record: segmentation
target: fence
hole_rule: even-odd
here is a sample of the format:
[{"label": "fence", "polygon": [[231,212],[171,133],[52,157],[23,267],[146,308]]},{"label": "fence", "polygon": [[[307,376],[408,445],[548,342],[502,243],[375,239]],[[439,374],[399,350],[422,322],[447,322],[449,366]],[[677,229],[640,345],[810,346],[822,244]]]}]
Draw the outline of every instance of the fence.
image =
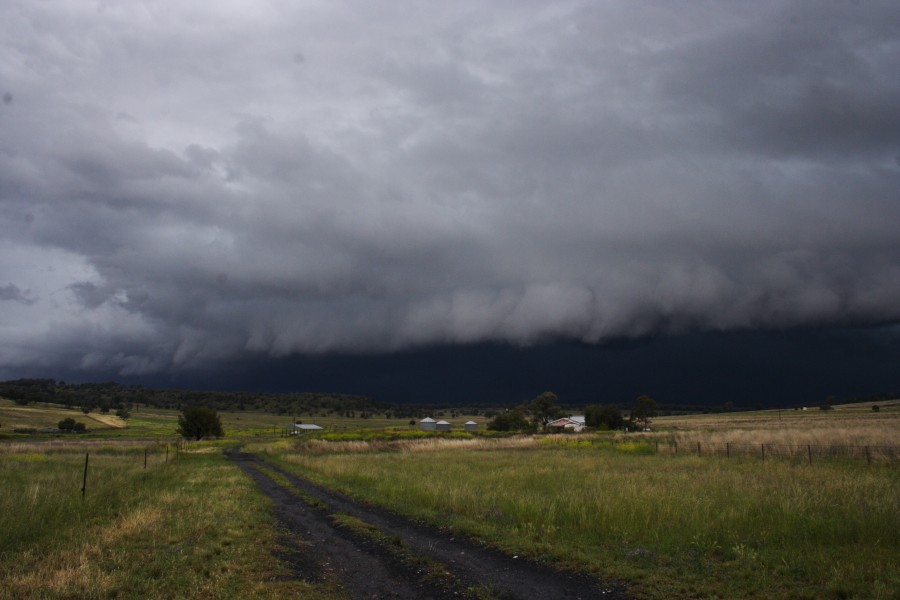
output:
[{"label": "fence", "polygon": [[825,460],[855,460],[864,461],[868,464],[891,464],[900,461],[900,446],[882,445],[830,445],[763,443],[756,444],[744,443],[709,443],[699,442],[679,443],[674,440],[659,440],[655,442],[656,454],[688,455],[718,457],[729,459],[743,459],[752,458],[760,460],[784,459],[811,464]]}]

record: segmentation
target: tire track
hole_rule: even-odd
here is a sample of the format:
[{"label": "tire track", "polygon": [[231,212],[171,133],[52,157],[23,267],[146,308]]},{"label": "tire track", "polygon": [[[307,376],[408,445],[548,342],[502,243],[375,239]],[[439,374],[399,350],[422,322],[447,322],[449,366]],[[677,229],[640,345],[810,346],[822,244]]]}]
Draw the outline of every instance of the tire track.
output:
[{"label": "tire track", "polygon": [[[322,487],[269,463],[254,455],[232,450],[226,452],[260,487],[272,499],[277,517],[284,528],[300,537],[304,545],[299,551],[327,557],[325,564],[346,580],[354,598],[451,598],[482,597],[529,600],[533,599],[560,600],[623,599],[628,598],[622,585],[608,585],[588,576],[560,572],[533,561],[512,557],[380,508],[355,501],[344,495]],[[410,554],[442,565],[451,576],[439,581],[430,578],[426,569],[417,568],[364,536],[352,534],[332,524],[327,513],[342,513],[371,525],[385,535],[401,541]],[[328,511],[311,507],[258,470],[257,465],[283,476],[294,487],[328,506]]]}]

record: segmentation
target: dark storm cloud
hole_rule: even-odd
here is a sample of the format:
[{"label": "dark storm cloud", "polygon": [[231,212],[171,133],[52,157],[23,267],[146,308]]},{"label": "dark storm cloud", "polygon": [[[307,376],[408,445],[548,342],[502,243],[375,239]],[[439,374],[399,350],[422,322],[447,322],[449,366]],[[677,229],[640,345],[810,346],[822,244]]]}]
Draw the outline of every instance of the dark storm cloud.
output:
[{"label": "dark storm cloud", "polygon": [[595,342],[649,334],[887,323],[900,321],[900,250],[895,229],[900,217],[900,81],[895,74],[899,10],[894,2],[738,3],[462,3],[426,9],[418,4],[188,5],[172,12],[121,2],[100,12],[74,1],[66,11],[15,1],[0,8],[0,81],[10,97],[0,111],[0,279],[12,309],[0,319],[6,343],[0,365],[57,364],[135,374],[196,368],[239,358],[329,352],[392,351],[434,344],[505,342],[532,344],[561,339]]},{"label": "dark storm cloud", "polygon": [[17,286],[11,283],[0,287],[0,302],[5,301],[10,301],[28,305],[33,303],[37,300],[30,296],[30,292],[27,290],[23,291]]}]

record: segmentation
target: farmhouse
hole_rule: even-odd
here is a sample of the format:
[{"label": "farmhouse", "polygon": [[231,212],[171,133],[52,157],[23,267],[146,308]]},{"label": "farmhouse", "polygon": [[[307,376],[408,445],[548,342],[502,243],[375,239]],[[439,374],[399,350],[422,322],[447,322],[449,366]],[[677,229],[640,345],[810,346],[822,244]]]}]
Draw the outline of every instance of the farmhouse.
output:
[{"label": "farmhouse", "polygon": [[429,417],[426,417],[420,421],[419,425],[421,430],[428,431],[434,431],[436,428],[436,424],[435,420]]},{"label": "farmhouse", "polygon": [[442,420],[435,423],[435,429],[438,431],[450,431],[452,426],[448,421]]},{"label": "farmhouse", "polygon": [[547,424],[547,428],[551,430],[564,431],[581,432],[585,427],[585,416],[571,416],[554,420]]}]

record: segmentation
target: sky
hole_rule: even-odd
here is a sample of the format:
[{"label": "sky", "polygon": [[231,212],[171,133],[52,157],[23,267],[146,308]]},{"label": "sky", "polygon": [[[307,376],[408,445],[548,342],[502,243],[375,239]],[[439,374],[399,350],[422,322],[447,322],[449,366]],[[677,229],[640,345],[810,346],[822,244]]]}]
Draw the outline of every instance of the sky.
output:
[{"label": "sky", "polygon": [[545,2],[298,1],[116,2],[4,0],[0,16],[0,378],[65,375],[74,380],[114,379],[211,387],[323,388],[396,398],[512,398],[558,387],[581,399],[656,388],[664,401],[717,400],[725,383],[746,380],[756,397],[781,390],[854,394],[900,388],[900,29],[900,4],[892,0]]}]

